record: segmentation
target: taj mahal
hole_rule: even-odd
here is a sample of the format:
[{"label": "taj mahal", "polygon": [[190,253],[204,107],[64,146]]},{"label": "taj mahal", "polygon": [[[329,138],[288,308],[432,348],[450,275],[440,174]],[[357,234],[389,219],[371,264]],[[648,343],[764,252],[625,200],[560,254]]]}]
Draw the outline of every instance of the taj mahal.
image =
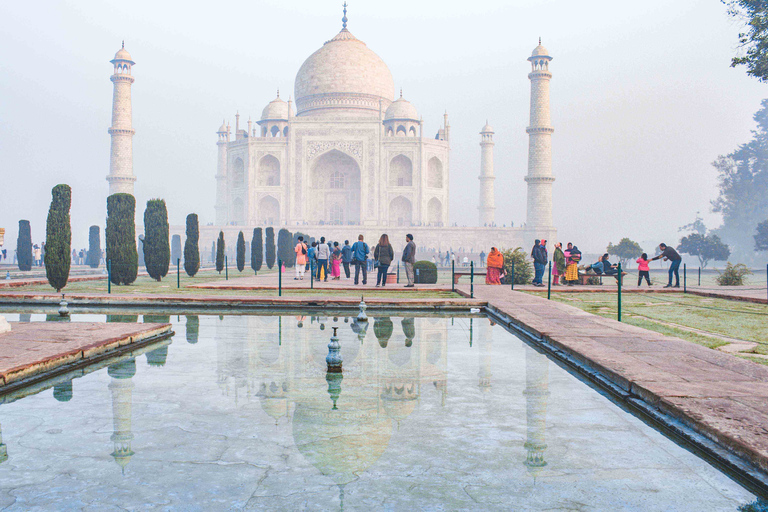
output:
[{"label": "taj mahal", "polygon": [[[255,227],[284,227],[336,240],[353,239],[359,233],[374,241],[383,231],[400,241],[406,233],[414,233],[419,246],[443,250],[460,247],[488,250],[491,245],[503,247],[529,246],[535,238],[555,239],[556,233],[552,218],[552,176],[549,90],[551,57],[540,41],[531,54],[531,81],[528,173],[520,183],[528,185],[526,223],[515,227],[498,227],[495,217],[494,131],[487,121],[480,131],[481,158],[478,173],[480,188],[477,228],[451,225],[449,211],[451,129],[447,112],[437,133],[426,133],[417,108],[395,89],[393,77],[385,62],[350,31],[345,3],[341,30],[304,61],[295,78],[294,100],[278,95],[263,108],[259,121],[242,121],[236,113],[233,127],[225,120],[217,131],[215,226],[201,226],[200,245],[206,248],[223,229],[226,240],[234,240],[241,229],[247,235]],[[133,193],[134,179],[131,160],[130,88],[132,59],[123,47],[115,57],[112,144],[109,190]],[[183,234],[183,226],[172,226],[171,233]]]}]

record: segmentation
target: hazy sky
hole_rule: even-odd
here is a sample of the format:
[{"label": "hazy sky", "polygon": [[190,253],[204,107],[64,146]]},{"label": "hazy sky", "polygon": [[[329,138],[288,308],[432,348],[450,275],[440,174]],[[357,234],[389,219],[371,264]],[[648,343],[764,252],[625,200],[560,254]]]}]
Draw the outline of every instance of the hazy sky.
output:
[{"label": "hazy sky", "polygon": [[[677,241],[677,229],[701,211],[711,228],[721,221],[709,211],[709,201],[716,196],[716,174],[709,163],[747,141],[766,86],[746,76],[743,68],[729,68],[739,29],[718,0],[647,0],[643,2],[534,0],[469,2],[461,1],[349,0],[349,30],[387,62],[396,84],[424,117],[426,134],[433,137],[447,109],[451,124],[450,221],[476,226],[480,153],[478,133],[487,119],[495,130],[497,223],[524,223],[529,103],[528,58],[540,35],[553,58],[551,91],[555,220],[562,241],[572,240],[586,250],[596,251],[626,235],[641,242]],[[111,2],[81,0],[70,2],[0,2],[0,227],[7,227],[6,247],[15,248],[18,219],[30,219],[35,243],[43,240],[51,187],[63,182],[73,186],[73,244],[85,248],[89,224],[104,225],[110,141],[112,59],[123,39],[135,62],[133,92],[134,162],[139,225],[147,198],[166,198],[171,224],[182,224],[187,213],[197,212],[203,224],[214,220],[216,153],[216,130],[224,117],[234,124],[234,112],[256,120],[279,86],[282,98],[292,94],[295,75],[303,61],[341,28],[341,1],[318,0],[205,3],[143,1]]]}]

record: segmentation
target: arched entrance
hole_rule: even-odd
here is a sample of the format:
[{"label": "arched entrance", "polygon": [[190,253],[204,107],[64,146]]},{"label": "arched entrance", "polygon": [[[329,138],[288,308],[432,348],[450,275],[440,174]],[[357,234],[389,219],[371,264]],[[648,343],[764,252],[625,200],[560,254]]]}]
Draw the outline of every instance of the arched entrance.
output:
[{"label": "arched entrance", "polygon": [[427,209],[428,213],[428,222],[430,226],[442,226],[442,205],[440,201],[436,198],[432,198],[428,203]]},{"label": "arched entrance", "polygon": [[391,201],[389,209],[389,224],[392,226],[411,226],[412,222],[412,205],[409,200],[402,196],[399,196]]},{"label": "arched entrance", "polygon": [[274,198],[270,196],[265,196],[258,202],[258,223],[265,226],[274,226],[280,224],[280,217],[279,202]]},{"label": "arched entrance", "polygon": [[351,157],[339,151],[334,149],[317,158],[311,167],[307,210],[307,221],[337,224],[359,224],[361,216],[361,174],[357,162]]}]

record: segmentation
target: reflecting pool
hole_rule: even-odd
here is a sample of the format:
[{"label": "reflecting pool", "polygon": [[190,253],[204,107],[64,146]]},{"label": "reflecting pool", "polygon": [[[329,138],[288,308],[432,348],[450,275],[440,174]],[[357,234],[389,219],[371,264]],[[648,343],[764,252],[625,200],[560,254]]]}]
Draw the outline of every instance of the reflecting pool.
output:
[{"label": "reflecting pool", "polygon": [[[505,330],[484,318],[410,317],[377,317],[364,324],[345,317],[277,316],[169,316],[73,315],[71,321],[172,321],[176,334],[171,343],[166,342],[0,400],[0,506],[12,510],[147,510],[219,510],[242,509],[287,510],[541,510],[733,511],[756,498],[731,479],[623,410]],[[333,327],[338,327],[344,373],[327,374],[325,359]],[[9,321],[46,321],[46,315],[10,315]]]}]

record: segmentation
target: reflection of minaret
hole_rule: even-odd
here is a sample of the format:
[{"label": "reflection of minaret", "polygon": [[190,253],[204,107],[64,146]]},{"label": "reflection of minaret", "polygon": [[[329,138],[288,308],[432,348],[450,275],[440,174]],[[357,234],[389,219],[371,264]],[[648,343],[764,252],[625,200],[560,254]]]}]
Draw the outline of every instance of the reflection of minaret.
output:
[{"label": "reflection of minaret", "polygon": [[547,463],[544,459],[544,453],[547,447],[545,440],[546,418],[547,400],[549,395],[548,386],[548,358],[525,344],[526,360],[526,387],[523,393],[526,400],[527,437],[525,445],[527,452],[527,457],[524,463],[531,474],[536,477]]},{"label": "reflection of minaret", "polygon": [[480,353],[479,360],[479,368],[478,375],[479,381],[478,386],[482,392],[490,392],[492,375],[491,371],[492,353],[492,326],[489,320],[481,319],[479,329],[478,327],[479,349]]},{"label": "reflection of minaret", "polygon": [[133,385],[131,378],[136,374],[136,364],[134,359],[129,359],[115,364],[108,367],[108,374],[112,379],[109,386],[112,395],[113,413],[113,423],[114,431],[110,439],[114,444],[114,450],[111,454],[124,473],[126,467],[134,453],[131,448],[131,441],[134,437],[131,431],[131,421],[132,391]]},{"label": "reflection of minaret", "polygon": [[7,451],[7,447],[2,441],[2,431],[0,426],[0,464],[8,459]]}]

